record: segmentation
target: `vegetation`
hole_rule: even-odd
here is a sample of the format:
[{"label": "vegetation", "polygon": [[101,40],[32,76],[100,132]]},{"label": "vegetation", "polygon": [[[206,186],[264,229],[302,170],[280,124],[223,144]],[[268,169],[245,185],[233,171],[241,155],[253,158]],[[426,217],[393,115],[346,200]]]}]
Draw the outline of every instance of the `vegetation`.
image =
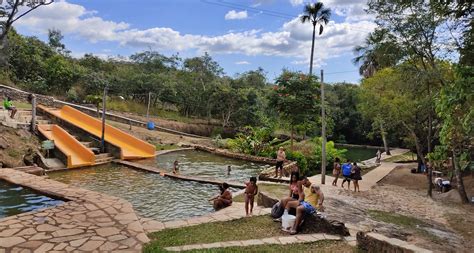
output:
[{"label": "vegetation", "polygon": [[158,232],[152,233],[149,237],[153,240],[147,247],[148,250],[157,249],[166,247],[192,244],[199,243],[210,243],[223,241],[242,240],[246,240],[270,237],[275,236],[282,236],[286,234],[281,231],[277,223],[273,222],[270,216],[254,216],[256,217],[244,218],[230,221],[209,223],[188,227],[173,229],[168,229]]},{"label": "vegetation", "polygon": [[235,247],[221,248],[202,250],[194,250],[191,252],[225,252],[223,253],[232,252],[276,252],[310,252],[319,253],[340,252],[345,253],[358,252],[357,248],[351,246],[345,242],[324,240],[325,241],[319,241],[312,243],[302,243],[282,245],[273,245],[269,244],[252,246],[240,247]]}]

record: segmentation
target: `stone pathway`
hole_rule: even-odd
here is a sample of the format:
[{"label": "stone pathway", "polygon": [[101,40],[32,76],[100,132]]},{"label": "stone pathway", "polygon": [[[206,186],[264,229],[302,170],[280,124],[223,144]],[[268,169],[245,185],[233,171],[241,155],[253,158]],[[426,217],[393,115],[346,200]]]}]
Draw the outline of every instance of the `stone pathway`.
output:
[{"label": "stone pathway", "polygon": [[[140,220],[145,231],[147,233],[155,232],[167,229],[184,227],[202,224],[205,223],[223,221],[228,221],[245,217],[244,203],[234,202],[231,206],[210,214],[202,216],[193,217],[188,219],[163,222],[157,221],[152,219],[144,218]],[[269,214],[272,210],[269,208],[263,208],[259,206],[254,206],[254,216]]]},{"label": "stone pathway", "polygon": [[0,252],[47,252],[64,251],[87,252],[141,252],[142,245],[149,241],[141,224],[130,203],[122,199],[83,189],[74,187],[52,180],[28,174],[11,169],[0,169],[0,180],[5,180],[11,183],[27,187],[46,195],[66,200],[67,202],[59,206],[21,214],[0,219]]},{"label": "stone pathway", "polygon": [[209,249],[218,248],[233,247],[237,247],[254,246],[268,244],[277,244],[281,245],[299,243],[307,243],[314,242],[322,240],[342,240],[342,238],[338,236],[331,235],[323,233],[318,233],[314,234],[307,234],[288,236],[278,236],[266,238],[258,239],[247,240],[237,241],[228,241],[212,243],[204,244],[196,244],[180,246],[172,247],[168,247],[164,249],[171,251],[184,251],[188,250]]}]

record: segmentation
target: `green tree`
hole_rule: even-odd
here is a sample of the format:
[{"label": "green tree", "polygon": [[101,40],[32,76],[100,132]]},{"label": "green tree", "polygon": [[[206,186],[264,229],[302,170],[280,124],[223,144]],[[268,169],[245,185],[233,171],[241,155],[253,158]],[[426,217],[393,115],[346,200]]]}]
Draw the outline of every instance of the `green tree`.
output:
[{"label": "green tree", "polygon": [[313,26],[312,41],[309,75],[312,75],[313,63],[314,50],[315,36],[316,26],[319,25],[319,35],[321,35],[323,31],[323,24],[326,25],[329,21],[331,14],[331,10],[324,7],[323,3],[318,2],[313,4],[310,3],[305,5],[303,13],[300,17],[300,21],[303,23],[309,22]]},{"label": "green tree", "polygon": [[453,163],[455,170],[456,179],[461,200],[465,203],[469,202],[464,186],[462,175],[462,171],[467,168],[471,169],[473,166],[470,152],[474,142],[474,67],[468,67],[458,66],[457,71],[457,77],[456,81],[450,83],[442,88],[436,104],[436,110],[439,116],[443,121],[440,133],[440,142],[444,145],[452,152]]},{"label": "green tree", "polygon": [[314,76],[310,76],[295,72],[284,71],[278,78],[276,82],[278,86],[275,86],[269,98],[269,106],[275,109],[279,114],[281,118],[290,124],[291,132],[291,148],[293,148],[294,132],[296,126],[306,122],[315,122],[318,120],[319,96],[319,88]]}]

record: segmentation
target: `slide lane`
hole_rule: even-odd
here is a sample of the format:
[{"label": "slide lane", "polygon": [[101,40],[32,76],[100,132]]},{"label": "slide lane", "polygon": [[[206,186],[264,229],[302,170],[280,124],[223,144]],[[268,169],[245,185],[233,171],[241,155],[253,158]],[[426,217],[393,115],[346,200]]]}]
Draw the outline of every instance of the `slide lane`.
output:
[{"label": "slide lane", "polygon": [[[155,156],[156,147],[152,145],[110,125],[106,124],[105,127],[105,141],[121,149],[121,160],[129,160],[146,158],[150,158]],[[102,122],[99,120],[71,107],[66,105],[59,109],[54,109],[39,105],[38,108],[85,131],[99,138],[101,137],[102,129]]]},{"label": "slide lane", "polygon": [[95,156],[93,152],[82,144],[62,128],[57,125],[38,125],[39,132],[43,134],[47,139],[54,141],[55,145],[67,158],[67,168],[74,168],[95,165]]}]

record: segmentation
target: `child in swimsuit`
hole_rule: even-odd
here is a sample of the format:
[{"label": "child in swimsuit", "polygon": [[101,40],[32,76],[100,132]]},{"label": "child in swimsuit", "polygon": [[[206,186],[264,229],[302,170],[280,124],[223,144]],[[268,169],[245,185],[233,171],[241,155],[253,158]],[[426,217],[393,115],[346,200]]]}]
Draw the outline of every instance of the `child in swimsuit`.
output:
[{"label": "child in swimsuit", "polygon": [[[245,197],[245,207],[246,215],[248,216],[250,215],[251,216],[253,211],[254,199],[255,196],[258,192],[258,187],[256,184],[257,180],[256,177],[251,177],[249,182],[246,182]],[[249,204],[250,206],[250,213],[249,210]]]},{"label": "child in swimsuit", "polygon": [[178,160],[175,160],[173,164],[173,174],[178,174],[179,172],[179,165]]}]

